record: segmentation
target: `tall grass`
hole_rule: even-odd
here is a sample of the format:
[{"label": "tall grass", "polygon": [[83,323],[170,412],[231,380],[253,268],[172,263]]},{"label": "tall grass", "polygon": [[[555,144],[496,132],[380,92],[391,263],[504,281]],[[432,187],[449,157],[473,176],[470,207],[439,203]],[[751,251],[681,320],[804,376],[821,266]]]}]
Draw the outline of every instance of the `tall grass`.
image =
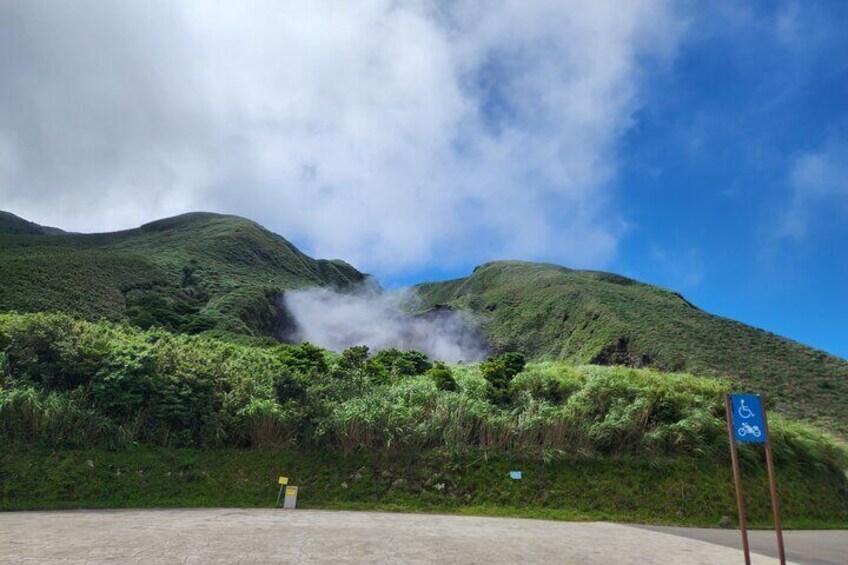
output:
[{"label": "tall grass", "polygon": [[108,448],[128,447],[132,442],[132,431],[125,427],[116,425],[107,418],[93,410],[82,407],[78,395],[39,391],[30,387],[20,389],[0,390],[0,438],[5,442],[24,442],[39,446],[78,448],[94,445],[102,445]]},{"label": "tall grass", "polygon": [[[513,405],[503,410],[483,400],[482,378],[477,368],[467,366],[458,371],[459,392],[441,392],[427,378],[419,377],[395,386],[374,389],[361,397],[347,400],[334,409],[325,426],[327,443],[341,445],[346,451],[394,449],[407,450],[442,448],[458,451],[479,450],[541,456],[559,455],[574,456],[636,455],[658,456],[683,454],[710,457],[722,457],[728,453],[722,395],[730,386],[724,382],[685,375],[606,367],[572,367],[556,363],[533,364],[512,383]],[[846,467],[845,450],[832,436],[773,416],[773,440],[779,461],[807,462]],[[752,458],[755,452],[747,449],[745,457]]]},{"label": "tall grass", "polygon": [[[728,454],[722,395],[731,387],[723,380],[618,367],[572,366],[559,362],[531,363],[511,381],[496,404],[490,401],[490,385],[477,365],[461,365],[452,369],[457,390],[441,390],[430,374],[386,379],[371,365],[359,369],[355,380],[338,358],[309,346],[257,346],[229,343],[202,336],[178,336],[157,330],[143,331],[102,322],[94,325],[58,315],[0,316],[0,441],[54,447],[124,447],[137,443],[166,446],[309,448],[347,451],[415,452],[433,449],[515,455],[534,458],[635,455],[652,458],[673,455],[724,457]],[[778,462],[809,463],[841,470],[847,466],[844,447],[832,437],[805,426],[772,417],[772,438]],[[742,449],[746,461],[758,457],[756,450]]]}]

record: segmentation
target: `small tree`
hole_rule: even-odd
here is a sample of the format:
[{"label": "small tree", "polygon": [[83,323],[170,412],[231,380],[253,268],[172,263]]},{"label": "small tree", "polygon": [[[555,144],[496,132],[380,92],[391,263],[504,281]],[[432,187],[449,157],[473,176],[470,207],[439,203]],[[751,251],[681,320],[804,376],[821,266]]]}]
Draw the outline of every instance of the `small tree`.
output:
[{"label": "small tree", "polygon": [[303,342],[299,345],[292,345],[284,344],[278,345],[276,349],[278,358],[288,367],[293,370],[303,374],[307,374],[312,371],[320,373],[326,373],[329,369],[325,355],[324,350],[308,342]]},{"label": "small tree", "polygon": [[369,354],[369,347],[362,345],[348,348],[344,350],[340,359],[337,367],[343,377],[348,377],[356,386],[359,392],[363,390],[367,375],[367,369],[366,364]]},{"label": "small tree", "polygon": [[510,379],[523,371],[526,365],[526,359],[524,354],[519,352],[507,352],[500,356],[500,358],[510,376]]},{"label": "small tree", "polygon": [[499,404],[507,404],[509,401],[509,386],[513,378],[522,371],[526,363],[525,357],[522,353],[514,352],[510,352],[497,357],[487,359],[481,366],[481,372],[483,376],[489,383],[488,395],[490,400],[494,403]]},{"label": "small tree", "polygon": [[436,362],[435,364],[427,373],[433,380],[439,390],[446,391],[457,391],[458,387],[451,371],[443,362]]},{"label": "small tree", "polygon": [[371,358],[370,362],[385,369],[385,374],[393,380],[403,377],[412,376],[426,373],[432,366],[432,364],[427,356],[420,352],[412,350],[408,351],[401,351],[395,348],[391,348],[380,351]]}]

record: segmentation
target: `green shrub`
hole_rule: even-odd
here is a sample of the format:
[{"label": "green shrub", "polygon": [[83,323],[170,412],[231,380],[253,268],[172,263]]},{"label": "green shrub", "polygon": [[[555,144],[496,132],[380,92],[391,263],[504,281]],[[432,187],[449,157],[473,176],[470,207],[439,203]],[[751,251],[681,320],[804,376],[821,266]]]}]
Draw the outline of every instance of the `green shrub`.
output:
[{"label": "green shrub", "polygon": [[564,404],[571,395],[583,386],[584,381],[572,368],[558,363],[545,362],[532,365],[513,379],[510,385],[513,396],[525,391],[538,400],[545,400],[554,404]]},{"label": "green shrub", "polygon": [[371,361],[373,364],[381,366],[387,376],[392,380],[396,380],[399,378],[423,374],[432,367],[432,363],[426,355],[417,351],[402,351],[392,348],[380,351],[372,357]]},{"label": "green shrub", "polygon": [[[142,330],[106,322],[82,323],[62,315],[0,315],[0,440],[5,443],[55,447],[124,447],[137,443],[159,446],[297,446],[334,450],[416,451],[423,449],[499,452],[525,457],[636,455],[642,456],[693,455],[722,459],[728,452],[722,395],[730,388],[726,381],[618,367],[574,366],[551,362],[525,365],[515,356],[503,356],[478,364],[449,368],[438,362],[423,374],[403,374],[426,366],[420,354],[394,351],[369,357],[366,347],[351,348],[338,356],[307,344],[294,346],[236,343],[203,336],[175,335],[162,330]],[[844,447],[835,439],[800,424],[773,417],[772,434],[775,457],[782,463],[811,465],[841,473],[847,464]],[[743,462],[760,456],[758,450],[742,449]],[[492,404],[493,390],[500,395]]]},{"label": "green shrub", "polygon": [[48,390],[69,390],[89,383],[107,355],[109,348],[108,335],[94,330],[91,325],[76,321],[66,316],[35,314],[15,319],[17,323],[7,325],[5,352],[7,372],[24,385],[29,384]]},{"label": "green shrub", "polygon": [[503,364],[506,370],[507,374],[513,377],[517,375],[523,371],[526,365],[526,358],[524,354],[520,352],[508,352],[503,354],[498,358]]},{"label": "green shrub", "polygon": [[444,391],[458,391],[458,386],[450,369],[444,364],[438,361],[428,372],[428,374],[435,384],[438,389]]},{"label": "green shrub", "polygon": [[326,373],[329,368],[325,352],[321,349],[308,342],[304,342],[299,345],[279,345],[276,350],[278,357],[282,363],[294,370],[302,374],[306,374],[311,372]]},{"label": "green shrub", "polygon": [[131,443],[131,431],[117,425],[95,410],[85,407],[85,401],[79,391],[71,393],[39,390],[32,387],[0,390],[0,437],[3,443],[16,443],[48,447],[79,448],[96,445],[112,448],[128,447]]},{"label": "green shrub", "polygon": [[508,352],[498,357],[490,358],[483,362],[481,369],[482,375],[489,383],[489,397],[492,402],[496,404],[506,404],[510,401],[509,388],[512,379],[523,370],[526,362],[523,353]]}]

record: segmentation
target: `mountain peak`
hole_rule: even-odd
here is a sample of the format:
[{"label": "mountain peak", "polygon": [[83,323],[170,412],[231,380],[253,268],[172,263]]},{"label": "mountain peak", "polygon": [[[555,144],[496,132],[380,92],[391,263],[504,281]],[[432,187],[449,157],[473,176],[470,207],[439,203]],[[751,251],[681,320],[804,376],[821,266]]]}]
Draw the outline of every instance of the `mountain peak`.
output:
[{"label": "mountain peak", "polygon": [[144,224],[137,229],[146,232],[166,231],[174,229],[192,228],[198,225],[219,221],[257,225],[255,222],[239,216],[200,211],[195,211],[153,221]]},{"label": "mountain peak", "polygon": [[24,219],[12,213],[0,210],[0,234],[19,235],[51,235],[64,233],[62,230],[37,224]]}]

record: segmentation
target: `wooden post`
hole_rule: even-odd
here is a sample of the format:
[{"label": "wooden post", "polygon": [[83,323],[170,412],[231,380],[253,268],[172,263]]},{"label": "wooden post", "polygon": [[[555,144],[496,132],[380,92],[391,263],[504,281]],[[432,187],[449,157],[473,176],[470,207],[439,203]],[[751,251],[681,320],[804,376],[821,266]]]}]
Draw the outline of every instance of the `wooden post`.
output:
[{"label": "wooden post", "polygon": [[730,445],[733,473],[736,493],[737,505],[745,561],[745,565],[751,565],[750,552],[747,532],[747,528],[744,505],[739,462],[736,444],[733,429],[732,405],[730,395],[726,393],[725,398],[728,436]]},{"label": "wooden post", "polygon": [[764,428],[766,436],[765,449],[766,462],[769,482],[769,488],[775,528],[778,546],[780,564],[785,565],[786,562],[781,520],[776,485],[769,431],[764,400],[762,403]]}]

